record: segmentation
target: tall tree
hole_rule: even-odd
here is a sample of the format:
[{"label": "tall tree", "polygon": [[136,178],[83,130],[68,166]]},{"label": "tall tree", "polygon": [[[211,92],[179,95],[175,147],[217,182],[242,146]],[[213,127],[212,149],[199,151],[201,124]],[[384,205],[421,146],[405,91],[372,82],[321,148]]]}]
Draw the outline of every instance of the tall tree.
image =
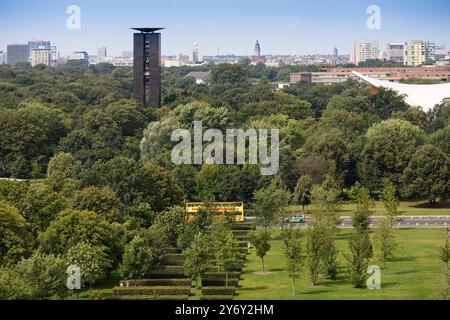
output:
[{"label": "tall tree", "polygon": [[409,197],[419,199],[428,199],[430,206],[434,206],[439,198],[446,199],[450,194],[450,158],[441,150],[431,145],[425,145],[417,150],[417,151],[413,156],[407,168],[405,169],[403,178],[404,182],[404,194]]},{"label": "tall tree", "polygon": [[297,204],[299,204],[303,206],[303,210],[305,210],[305,207],[311,204],[311,194],[313,186],[313,182],[312,178],[306,175],[307,176],[303,176],[299,179],[294,191],[294,197],[293,201]]},{"label": "tall tree", "polygon": [[232,232],[229,231],[223,236],[221,241],[217,242],[217,246],[215,250],[215,258],[217,262],[219,269],[223,272],[225,272],[226,280],[226,287],[228,287],[229,280],[229,273],[233,267],[235,267],[238,260],[239,255],[237,250],[238,246],[237,240],[235,238]]},{"label": "tall tree", "polygon": [[353,224],[354,228],[356,228],[358,232],[368,230],[370,225],[372,212],[372,208],[374,207],[374,202],[370,195],[369,190],[357,183],[353,189],[356,197],[356,207],[353,212]]}]

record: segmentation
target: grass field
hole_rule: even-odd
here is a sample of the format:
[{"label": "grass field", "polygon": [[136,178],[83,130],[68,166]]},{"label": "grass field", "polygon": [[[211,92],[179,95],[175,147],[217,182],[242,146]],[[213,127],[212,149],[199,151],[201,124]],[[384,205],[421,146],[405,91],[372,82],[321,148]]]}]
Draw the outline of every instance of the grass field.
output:
[{"label": "grass field", "polygon": [[[402,215],[450,215],[450,203],[442,203],[433,208],[429,207],[427,203],[423,202],[401,202],[399,208],[399,213]],[[340,214],[343,216],[350,216],[352,212],[355,207],[355,204],[346,202],[341,205],[341,210]],[[374,215],[384,215],[384,204],[380,201],[375,202]],[[301,206],[288,206],[288,211],[292,213],[304,210]]]},{"label": "grass field", "polygon": [[[312,288],[306,276],[306,269],[298,281],[297,290],[297,296],[293,297],[291,293],[291,280],[284,271],[284,259],[281,240],[272,240],[272,248],[265,260],[267,275],[257,275],[261,267],[260,259],[256,256],[253,249],[246,267],[244,273],[236,299],[243,300],[264,300],[268,299],[283,300],[392,300],[400,299],[405,300],[424,300],[437,299],[441,290],[441,283],[444,267],[438,258],[439,247],[443,245],[446,237],[445,229],[406,229],[396,231],[397,241],[399,245],[395,260],[388,265],[388,273],[387,277],[382,276],[382,290],[354,289],[348,279],[346,267],[346,261],[343,253],[348,252],[347,238],[353,230],[340,230],[338,236],[339,259],[340,269],[337,281],[323,281],[316,287]],[[372,264],[383,264],[379,261],[372,261]],[[273,234],[274,238],[279,237],[279,232]]]}]

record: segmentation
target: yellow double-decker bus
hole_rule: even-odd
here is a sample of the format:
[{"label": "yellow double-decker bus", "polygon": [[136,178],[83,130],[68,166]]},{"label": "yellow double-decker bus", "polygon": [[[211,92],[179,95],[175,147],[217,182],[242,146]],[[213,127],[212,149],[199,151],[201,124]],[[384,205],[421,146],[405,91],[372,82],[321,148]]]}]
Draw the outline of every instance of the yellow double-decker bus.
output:
[{"label": "yellow double-decker bus", "polygon": [[221,218],[225,214],[235,214],[235,222],[245,222],[244,207],[244,202],[216,202],[208,204],[199,202],[201,203],[186,203],[186,211],[188,214],[188,218],[192,220],[193,214],[197,213],[202,210],[208,210],[214,214],[218,216],[213,219],[217,220]]}]

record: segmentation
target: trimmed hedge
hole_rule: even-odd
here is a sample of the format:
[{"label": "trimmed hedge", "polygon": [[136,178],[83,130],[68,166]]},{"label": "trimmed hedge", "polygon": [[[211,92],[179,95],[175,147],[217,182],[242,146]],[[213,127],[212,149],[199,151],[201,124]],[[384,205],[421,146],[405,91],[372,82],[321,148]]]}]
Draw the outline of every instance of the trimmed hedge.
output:
[{"label": "trimmed hedge", "polygon": [[125,280],[121,281],[124,285],[128,285],[129,287],[156,286],[182,286],[187,287],[191,285],[192,283],[191,279],[144,279],[140,280]]},{"label": "trimmed hedge", "polygon": [[[206,287],[221,287],[226,286],[226,282],[225,279],[204,279],[206,280],[202,280],[202,285]],[[231,287],[238,287],[239,283],[239,280],[233,279],[229,279],[228,281],[228,285]]]},{"label": "trimmed hedge", "polygon": [[153,287],[115,287],[113,290],[113,296],[132,296],[136,295],[141,296],[157,296],[180,295],[191,295],[191,287],[168,287],[160,286],[162,287],[155,286]]},{"label": "trimmed hedge", "polygon": [[[206,280],[214,280],[221,279],[225,280],[226,278],[226,273],[224,272],[207,272],[203,278]],[[241,277],[241,273],[239,272],[232,272],[228,273],[228,279],[231,280],[240,280]]]},{"label": "trimmed hedge", "polygon": [[167,254],[163,259],[163,264],[169,265],[172,266],[183,266],[185,261],[185,258],[183,254]]},{"label": "trimmed hedge", "polygon": [[113,296],[107,299],[108,300],[113,300],[118,301],[122,300],[131,301],[139,300],[158,301],[156,300],[165,301],[163,300],[170,301],[185,301],[189,299],[189,295],[180,295],[160,296],[144,296],[146,295],[139,296],[133,295],[135,296]]},{"label": "trimmed hedge", "polygon": [[229,296],[213,295],[203,295],[200,299],[200,300],[211,301],[228,301],[233,300],[233,296]]},{"label": "trimmed hedge", "polygon": [[177,273],[161,271],[154,271],[156,272],[152,272],[145,276],[146,279],[186,279],[186,277],[184,274],[184,270],[183,273]]},{"label": "trimmed hedge", "polygon": [[203,287],[202,290],[202,294],[206,296],[234,296],[236,289],[235,287]]}]

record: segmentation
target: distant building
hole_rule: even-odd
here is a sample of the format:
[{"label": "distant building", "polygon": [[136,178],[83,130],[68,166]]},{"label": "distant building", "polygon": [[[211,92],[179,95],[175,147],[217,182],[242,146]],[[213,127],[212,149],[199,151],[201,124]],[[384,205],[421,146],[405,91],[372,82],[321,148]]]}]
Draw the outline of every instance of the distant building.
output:
[{"label": "distant building", "polygon": [[19,44],[15,45],[8,45],[7,48],[7,64],[13,66],[20,62],[29,62],[30,54],[30,46],[27,44]]},{"label": "distant building", "polygon": [[405,64],[409,66],[420,66],[426,63],[427,59],[427,47],[425,42],[423,41],[411,41],[410,44],[409,42],[405,51],[405,59],[406,63]]},{"label": "distant building", "polygon": [[387,59],[394,62],[405,65],[405,43],[389,43],[387,46]]},{"label": "distant building", "polygon": [[51,45],[50,41],[38,40],[31,40],[33,41],[29,41],[28,43],[30,50],[30,52],[35,49],[51,49]]},{"label": "distant building", "polygon": [[261,56],[261,47],[258,40],[257,40],[254,50],[254,56],[259,57]]},{"label": "distant building", "polygon": [[107,49],[106,47],[102,47],[97,49],[97,62],[102,62],[106,61],[108,55],[107,54]]},{"label": "distant building", "polygon": [[333,54],[335,58],[339,57],[339,52],[337,47],[334,47]]},{"label": "distant building", "polygon": [[292,83],[293,84],[302,82],[307,83],[311,83],[312,81],[312,73],[308,72],[304,72],[300,73],[292,73],[290,76],[290,83]]},{"label": "distant building", "polygon": [[47,66],[51,66],[52,59],[51,58],[51,50],[49,49],[33,49],[31,52],[31,64],[33,67],[37,65],[42,64]]},{"label": "distant building", "polygon": [[371,42],[364,40],[360,41],[358,41],[354,43],[354,53],[353,51],[354,64],[358,65],[360,62],[364,62],[368,60],[375,60],[379,58],[379,54],[380,52],[379,47],[379,43],[376,41]]},{"label": "distant building", "polygon": [[54,44],[52,44],[50,48],[51,52],[51,65],[53,66],[57,65],[60,57],[59,56],[59,51],[57,50],[57,46]]},{"label": "distant building", "polygon": [[206,82],[207,77],[209,76],[209,72],[199,72],[191,71],[193,72],[189,72],[185,77],[186,78],[191,78],[195,79],[196,83],[199,84],[205,84]]},{"label": "distant building", "polygon": [[6,64],[5,63],[5,55],[3,51],[0,51],[0,65]]},{"label": "distant building", "polygon": [[436,44],[431,42],[428,42],[426,48],[426,58],[427,62],[432,62],[436,61]]},{"label": "distant building", "polygon": [[199,45],[196,43],[194,43],[193,48],[192,59],[192,63],[194,64],[198,64],[202,62],[203,60],[203,59],[200,54]]},{"label": "distant building", "polygon": [[89,56],[87,52],[83,52],[79,51],[81,52],[75,52],[70,55],[68,60],[71,61],[78,61],[82,64],[84,65],[88,65],[89,63]]}]

